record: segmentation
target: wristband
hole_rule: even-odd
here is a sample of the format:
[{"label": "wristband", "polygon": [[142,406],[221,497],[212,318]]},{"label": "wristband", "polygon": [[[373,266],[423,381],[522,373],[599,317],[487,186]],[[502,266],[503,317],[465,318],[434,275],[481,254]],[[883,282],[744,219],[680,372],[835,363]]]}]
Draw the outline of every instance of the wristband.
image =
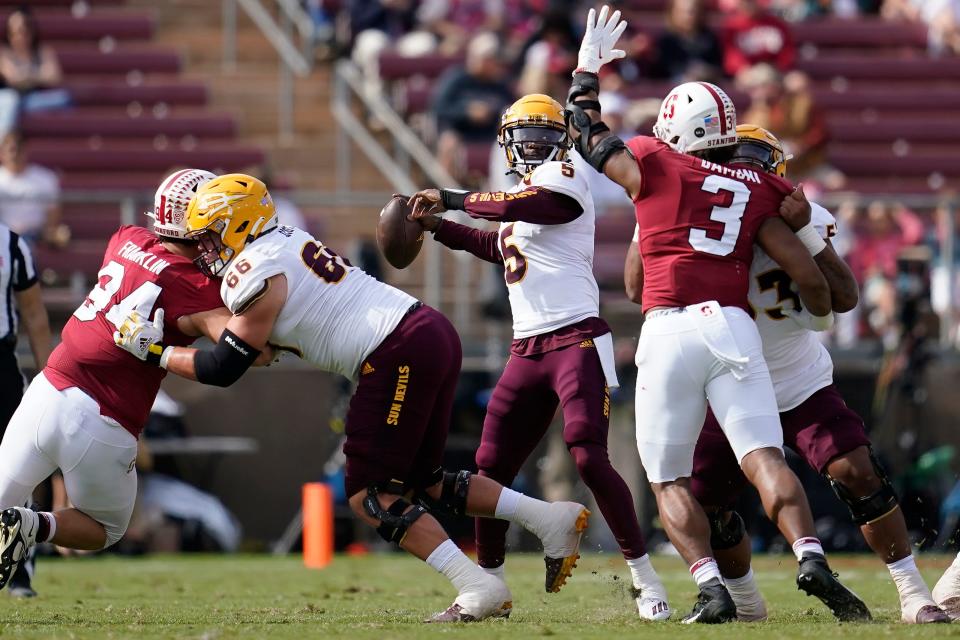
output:
[{"label": "wristband", "polygon": [[445,209],[450,210],[464,210],[465,203],[466,199],[470,192],[465,190],[445,189],[441,189],[441,201]]},{"label": "wristband", "polygon": [[161,366],[163,351],[164,353],[164,345],[161,343],[154,343],[149,346],[146,356],[145,361],[150,364]]},{"label": "wristband", "polygon": [[811,256],[816,256],[826,248],[826,242],[821,236],[812,222],[794,233],[801,241],[807,249]]},{"label": "wristband", "polygon": [[169,360],[174,350],[174,347],[170,346],[164,348],[159,360],[159,366],[164,369],[167,369]]},{"label": "wristband", "polygon": [[825,331],[831,328],[834,323],[834,314],[831,312],[824,316],[818,316],[810,314],[811,321],[810,322],[810,328],[815,331]]}]

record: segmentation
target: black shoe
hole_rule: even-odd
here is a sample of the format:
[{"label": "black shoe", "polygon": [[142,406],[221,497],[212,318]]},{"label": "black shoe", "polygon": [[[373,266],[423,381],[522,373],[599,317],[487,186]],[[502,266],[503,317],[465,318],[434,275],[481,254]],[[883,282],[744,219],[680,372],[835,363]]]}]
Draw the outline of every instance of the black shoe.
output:
[{"label": "black shoe", "polygon": [[718,578],[713,578],[702,585],[697,601],[691,613],[681,621],[685,624],[699,623],[708,624],[713,624],[729,622],[736,619],[736,606],[727,589]]},{"label": "black shoe", "polygon": [[800,560],[797,577],[798,589],[803,591],[809,596],[815,596],[827,606],[839,621],[871,621],[871,614],[860,598],[837,580],[837,574],[832,572],[824,556],[811,553],[805,553]]},{"label": "black shoe", "polygon": [[21,598],[32,598],[37,596],[37,592],[32,587],[32,579],[35,568],[36,547],[31,547],[27,558],[17,569],[11,577],[7,586],[7,590],[12,597]]}]

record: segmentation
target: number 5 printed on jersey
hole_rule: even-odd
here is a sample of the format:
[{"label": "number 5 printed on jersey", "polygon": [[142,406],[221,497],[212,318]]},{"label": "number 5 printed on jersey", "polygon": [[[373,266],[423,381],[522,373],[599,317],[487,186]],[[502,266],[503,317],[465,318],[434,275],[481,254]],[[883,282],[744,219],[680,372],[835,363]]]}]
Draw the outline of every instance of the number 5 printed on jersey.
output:
[{"label": "number 5 printed on jersey", "polygon": [[750,197],[750,189],[741,182],[725,177],[714,175],[710,175],[705,178],[701,188],[704,192],[716,194],[723,190],[734,194],[730,205],[725,207],[714,206],[710,215],[711,220],[724,223],[723,232],[719,240],[707,236],[707,230],[699,228],[691,228],[689,235],[689,243],[695,250],[719,256],[727,256],[734,252],[741,228],[741,221]]},{"label": "number 5 printed on jersey", "polygon": [[523,280],[527,269],[527,262],[525,257],[516,245],[516,240],[513,236],[514,232],[515,222],[505,226],[499,235],[500,249],[504,261],[505,273],[505,280],[507,285],[516,284]]}]

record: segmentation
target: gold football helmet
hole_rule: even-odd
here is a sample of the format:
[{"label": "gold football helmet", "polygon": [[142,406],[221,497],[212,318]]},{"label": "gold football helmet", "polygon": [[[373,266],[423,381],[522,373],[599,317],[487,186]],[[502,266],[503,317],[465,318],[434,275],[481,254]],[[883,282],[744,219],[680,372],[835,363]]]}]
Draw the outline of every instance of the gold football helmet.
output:
[{"label": "gold football helmet", "polygon": [[511,105],[502,116],[498,134],[498,141],[505,153],[509,168],[508,172],[524,176],[538,166],[547,162],[565,160],[571,144],[567,131],[561,105],[551,97],[543,94],[530,94],[521,98]]},{"label": "gold football helmet", "polygon": [[250,242],[264,232],[276,227],[278,222],[274,203],[264,183],[256,178],[243,174],[228,174],[214,178],[201,187],[187,209],[186,223],[187,237],[198,239],[201,254],[194,260],[202,272],[211,277],[220,277],[233,259]]},{"label": "gold football helmet", "polygon": [[747,124],[741,124],[736,127],[737,143],[731,163],[743,163],[758,166],[766,172],[785,177],[786,173],[787,162],[793,156],[785,154],[782,144],[776,136],[766,129],[755,125]]}]

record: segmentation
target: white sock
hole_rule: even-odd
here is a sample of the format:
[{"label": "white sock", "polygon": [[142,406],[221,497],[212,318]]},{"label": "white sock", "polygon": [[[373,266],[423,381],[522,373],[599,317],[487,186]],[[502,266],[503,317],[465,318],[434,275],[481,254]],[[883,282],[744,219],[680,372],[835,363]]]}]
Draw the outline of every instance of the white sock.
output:
[{"label": "white sock", "polygon": [[649,596],[656,596],[666,600],[666,591],[659,577],[653,568],[648,553],[638,558],[625,560],[630,570],[632,576],[633,586]]},{"label": "white sock", "polygon": [[886,565],[899,592],[901,603],[917,598],[932,602],[932,597],[929,589],[925,583],[916,565],[914,556],[911,554],[902,559]]},{"label": "white sock", "polygon": [[800,561],[805,553],[812,553],[825,556],[820,540],[814,537],[803,537],[798,539],[792,544],[792,548],[798,561]]},{"label": "white sock", "polygon": [[746,574],[739,578],[724,578],[724,582],[736,604],[754,601],[762,597],[761,596],[751,567]]},{"label": "white sock", "polygon": [[496,577],[505,582],[505,563],[504,563],[496,567],[481,567],[487,574],[492,575]]},{"label": "white sock", "polygon": [[690,566],[689,570],[695,581],[698,586],[702,586],[706,582],[714,578],[717,578],[723,581],[719,568],[714,558],[710,557],[706,557],[697,561]]},{"label": "white sock", "polygon": [[500,519],[511,520],[517,511],[519,500],[522,494],[506,487],[503,487],[499,496],[495,511],[495,517]]},{"label": "white sock", "polygon": [[459,593],[472,586],[480,584],[489,579],[484,571],[467,557],[456,545],[453,541],[448,539],[439,545],[430,555],[426,561],[429,565],[448,578]]},{"label": "white sock", "polygon": [[495,513],[495,517],[517,523],[542,539],[544,532],[544,523],[549,521],[549,516],[551,508],[551,504],[525,495],[506,488],[504,488],[501,493]]}]

